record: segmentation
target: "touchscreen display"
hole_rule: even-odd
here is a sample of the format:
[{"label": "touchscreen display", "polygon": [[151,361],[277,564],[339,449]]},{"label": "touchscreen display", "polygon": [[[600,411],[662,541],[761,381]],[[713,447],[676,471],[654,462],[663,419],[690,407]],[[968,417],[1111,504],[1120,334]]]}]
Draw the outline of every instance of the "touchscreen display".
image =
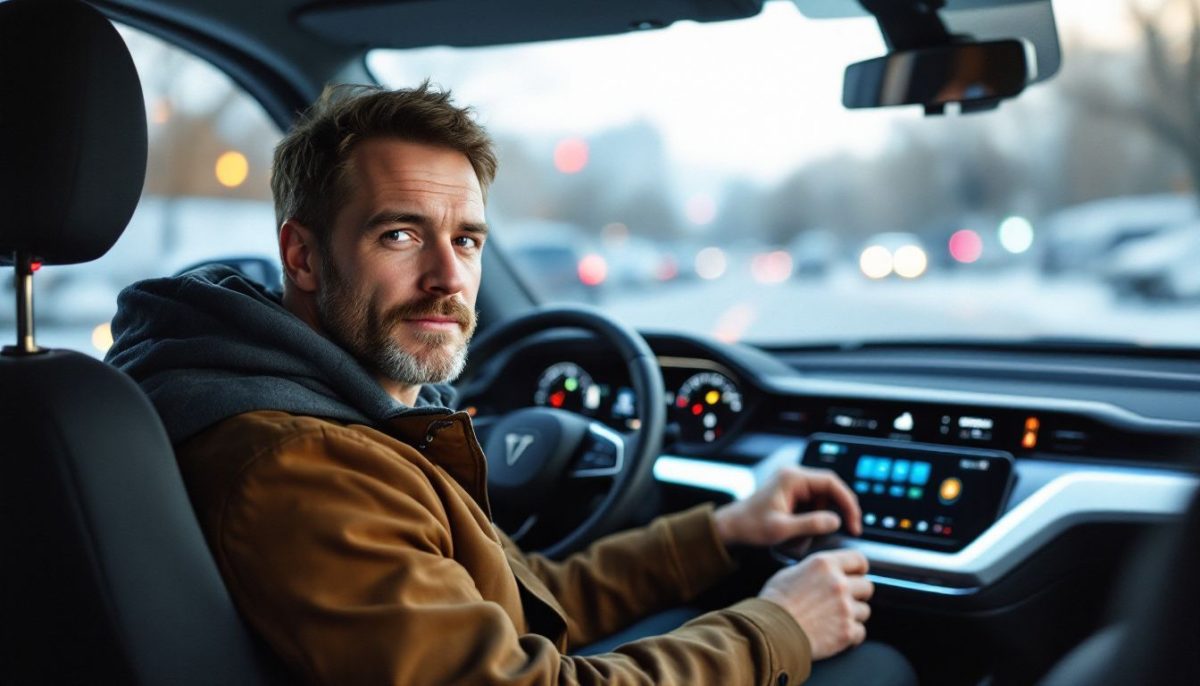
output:
[{"label": "touchscreen display", "polygon": [[1009,492],[1013,476],[1013,458],[1006,452],[891,442],[819,434],[813,436],[802,459],[802,465],[834,470],[856,493],[863,513],[864,538],[950,552],[962,549],[996,520]]}]

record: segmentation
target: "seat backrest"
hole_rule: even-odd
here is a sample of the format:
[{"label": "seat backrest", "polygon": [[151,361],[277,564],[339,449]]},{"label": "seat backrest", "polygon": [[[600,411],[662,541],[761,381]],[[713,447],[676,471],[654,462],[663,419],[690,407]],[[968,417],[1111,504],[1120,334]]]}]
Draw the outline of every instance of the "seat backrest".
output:
[{"label": "seat backrest", "polygon": [[[167,436],[151,404],[129,377],[98,361],[74,352],[38,350],[29,325],[20,345],[4,349],[0,364],[0,684],[258,684],[278,682],[278,669],[241,621],[225,589],[190,506]],[[140,86],[128,50],[112,25],[99,12],[78,0],[12,0],[0,3],[0,253],[17,266],[19,292],[27,291],[32,261],[61,265],[94,259],[108,250],[123,230],[140,195],[146,164],[146,121]]]},{"label": "seat backrest", "polygon": [[1040,686],[1117,686],[1127,684],[1153,684],[1157,686],[1195,686],[1200,683],[1200,582],[1200,494],[1198,490],[1181,520],[1151,532],[1142,545],[1135,547],[1122,581],[1113,625],[1088,639],[1060,662],[1042,682]]}]

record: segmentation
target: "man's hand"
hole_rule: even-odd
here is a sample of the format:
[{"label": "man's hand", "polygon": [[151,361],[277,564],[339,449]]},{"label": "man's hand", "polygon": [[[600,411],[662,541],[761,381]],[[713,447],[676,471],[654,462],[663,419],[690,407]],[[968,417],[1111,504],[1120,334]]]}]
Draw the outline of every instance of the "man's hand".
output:
[{"label": "man's hand", "polygon": [[[797,467],[786,467],[777,472],[769,483],[745,500],[722,506],[714,514],[716,529],[719,537],[726,546],[742,544],[766,546],[779,544],[792,539],[833,533],[841,526],[841,520],[837,514],[825,509],[834,504],[847,519],[849,531],[857,536],[862,533],[861,513],[856,496],[837,475],[830,471]],[[798,509],[808,511],[797,513]]]},{"label": "man's hand", "polygon": [[798,564],[780,570],[764,585],[759,597],[780,605],[796,620],[810,641],[814,660],[824,659],[863,642],[866,636],[865,623],[870,615],[869,600],[874,590],[872,582],[865,577],[868,567],[867,559],[857,551],[839,550],[813,554]]}]

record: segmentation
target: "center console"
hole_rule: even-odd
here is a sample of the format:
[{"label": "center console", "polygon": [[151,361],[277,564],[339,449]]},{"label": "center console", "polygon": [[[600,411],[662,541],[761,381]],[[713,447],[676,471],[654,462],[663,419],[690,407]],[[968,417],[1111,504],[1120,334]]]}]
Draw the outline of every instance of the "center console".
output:
[{"label": "center console", "polygon": [[872,540],[943,552],[957,552],[969,544],[994,523],[1001,513],[1014,482],[1013,456],[1003,451],[910,443],[817,433],[811,439],[800,463],[806,466],[833,470],[855,491],[863,514],[863,539]]}]

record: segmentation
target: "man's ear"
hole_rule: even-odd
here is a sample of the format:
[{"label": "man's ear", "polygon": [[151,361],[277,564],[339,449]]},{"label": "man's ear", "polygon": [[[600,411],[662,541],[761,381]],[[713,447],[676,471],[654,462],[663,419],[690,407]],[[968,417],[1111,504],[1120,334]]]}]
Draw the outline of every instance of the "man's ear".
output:
[{"label": "man's ear", "polygon": [[319,287],[320,260],[321,256],[316,234],[295,219],[288,219],[281,227],[279,233],[279,248],[281,260],[286,279],[303,292],[314,293]]}]

